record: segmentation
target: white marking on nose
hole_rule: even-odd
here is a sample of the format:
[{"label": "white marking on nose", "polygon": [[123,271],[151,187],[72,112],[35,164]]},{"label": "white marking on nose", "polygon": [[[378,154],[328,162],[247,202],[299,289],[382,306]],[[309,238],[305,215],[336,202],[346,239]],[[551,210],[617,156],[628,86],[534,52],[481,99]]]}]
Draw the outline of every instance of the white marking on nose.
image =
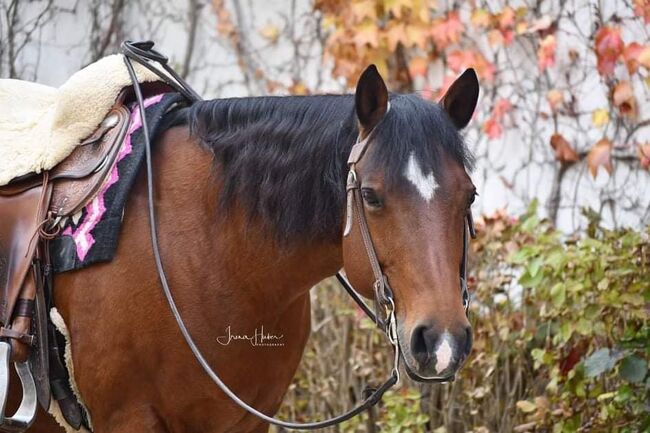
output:
[{"label": "white marking on nose", "polygon": [[434,177],[433,172],[425,176],[418,161],[415,156],[414,152],[411,151],[404,174],[404,175],[416,188],[425,201],[429,201],[434,197],[435,191],[439,187]]},{"label": "white marking on nose", "polygon": [[452,347],[450,343],[450,339],[451,335],[446,331],[445,331],[442,336],[435,353],[436,357],[436,372],[440,374],[448,367],[452,359]]}]

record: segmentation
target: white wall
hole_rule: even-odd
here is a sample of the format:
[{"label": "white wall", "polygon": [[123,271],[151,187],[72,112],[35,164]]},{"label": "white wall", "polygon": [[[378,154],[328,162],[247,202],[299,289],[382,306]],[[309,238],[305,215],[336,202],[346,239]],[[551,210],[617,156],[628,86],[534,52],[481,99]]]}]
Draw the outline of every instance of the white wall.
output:
[{"label": "white wall", "polygon": [[[254,71],[259,68],[270,78],[288,87],[295,78],[322,92],[346,92],[343,80],[331,78],[328,66],[321,58],[323,37],[317,33],[319,16],[312,13],[310,0],[230,1],[227,5],[233,21],[240,32],[251,79],[247,84],[232,43],[217,34],[217,20],[210,1],[196,0],[201,6],[196,39],[188,80],[204,97],[228,97],[269,94],[263,82],[255,79]],[[535,94],[533,85],[539,74],[537,70],[524,68],[511,72],[511,85],[500,88],[499,95],[528,108],[509,122],[516,122],[500,140],[488,140],[479,128],[488,111],[481,111],[467,134],[468,142],[479,158],[473,177],[481,193],[474,208],[488,213],[505,206],[512,213],[520,213],[534,196],[541,200],[540,211],[544,211],[558,167],[548,143],[551,123],[539,121],[538,115],[544,108],[545,94]],[[16,61],[18,77],[58,87],[70,75],[90,61],[94,46],[92,34],[105,34],[110,20],[111,4],[104,1],[62,0],[39,0],[20,3],[18,16],[22,33],[35,29],[26,42]],[[569,232],[584,224],[579,207],[589,206],[601,211],[607,224],[640,226],[650,223],[650,175],[633,164],[617,163],[612,177],[601,171],[595,180],[589,176],[584,164],[579,164],[569,170],[563,183],[562,198],[557,222],[559,227]],[[174,65],[180,70],[188,44],[189,17],[188,10],[193,0],[140,1],[127,1],[114,41],[129,39],[151,39],[157,41],[158,48],[170,56]],[[590,112],[605,105],[607,92],[595,70],[587,79],[566,90],[577,94],[579,111],[584,112],[577,129],[560,126],[560,131],[579,149],[586,149],[606,133],[591,126]],[[557,71],[549,73],[549,79],[561,81],[561,74],[572,73],[565,54],[568,48],[580,47],[571,34],[590,29],[590,2],[572,2],[564,6],[576,12],[577,24],[561,23],[564,32],[558,33],[559,49]],[[7,62],[7,13],[11,0],[0,0],[0,76],[6,77],[10,74]],[[639,118],[650,118],[649,89],[642,84],[638,93]],[[259,29],[271,23],[281,30],[277,44],[271,43],[260,35]],[[623,6],[617,0],[603,3],[603,15],[611,14]],[[624,33],[636,37],[647,38],[648,28],[625,28]],[[650,127],[636,132],[635,141],[650,142]],[[484,96],[479,106],[486,107],[491,103]],[[99,24],[93,27],[93,12],[97,15]],[[116,45],[113,41],[107,53],[114,52]],[[557,3],[547,2],[546,7],[557,7]],[[622,148],[619,153],[630,153],[630,149]],[[587,59],[589,52],[580,53]],[[296,60],[296,49],[301,60]]]}]

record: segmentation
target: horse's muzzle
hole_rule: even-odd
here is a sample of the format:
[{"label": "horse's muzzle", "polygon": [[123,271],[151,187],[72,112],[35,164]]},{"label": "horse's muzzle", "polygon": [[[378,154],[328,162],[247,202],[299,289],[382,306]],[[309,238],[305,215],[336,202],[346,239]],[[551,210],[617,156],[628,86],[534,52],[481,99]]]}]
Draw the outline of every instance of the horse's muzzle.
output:
[{"label": "horse's muzzle", "polygon": [[471,351],[472,341],[472,334],[471,327],[464,326],[452,331],[446,329],[439,333],[435,326],[420,325],[414,328],[408,341],[408,347],[402,347],[409,352],[404,353],[405,366],[408,376],[417,381],[444,381],[452,379]]}]

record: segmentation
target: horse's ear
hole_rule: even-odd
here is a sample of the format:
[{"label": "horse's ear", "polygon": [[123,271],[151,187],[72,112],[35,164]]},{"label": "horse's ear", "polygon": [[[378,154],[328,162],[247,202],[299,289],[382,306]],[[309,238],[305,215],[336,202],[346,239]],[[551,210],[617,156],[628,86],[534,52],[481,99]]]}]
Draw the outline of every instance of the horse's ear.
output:
[{"label": "horse's ear", "polygon": [[355,97],[355,104],[357,116],[362,128],[367,131],[373,128],[383,117],[386,114],[388,105],[388,93],[387,88],[375,65],[370,65],[365,70],[360,77],[356,88]]},{"label": "horse's ear", "polygon": [[479,92],[479,85],[477,76],[473,68],[466,70],[461,76],[454,81],[440,102],[443,107],[448,114],[455,125],[459,129],[464,128],[470,121],[477,103]]}]

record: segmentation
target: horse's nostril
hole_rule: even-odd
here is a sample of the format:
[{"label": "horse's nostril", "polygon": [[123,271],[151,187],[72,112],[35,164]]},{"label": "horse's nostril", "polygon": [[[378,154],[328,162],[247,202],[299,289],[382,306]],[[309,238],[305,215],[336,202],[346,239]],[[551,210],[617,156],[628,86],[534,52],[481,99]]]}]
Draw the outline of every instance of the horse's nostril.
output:
[{"label": "horse's nostril", "polygon": [[451,329],[445,328],[440,332],[438,326],[428,326],[423,324],[413,328],[410,341],[412,360],[418,364],[419,372],[426,375],[443,376],[453,373],[468,356],[472,346],[472,327],[462,325]]},{"label": "horse's nostril", "polygon": [[419,364],[424,365],[427,363],[430,357],[431,347],[436,341],[430,342],[430,328],[423,326],[418,326],[413,330],[411,340],[411,351],[414,358]]}]

